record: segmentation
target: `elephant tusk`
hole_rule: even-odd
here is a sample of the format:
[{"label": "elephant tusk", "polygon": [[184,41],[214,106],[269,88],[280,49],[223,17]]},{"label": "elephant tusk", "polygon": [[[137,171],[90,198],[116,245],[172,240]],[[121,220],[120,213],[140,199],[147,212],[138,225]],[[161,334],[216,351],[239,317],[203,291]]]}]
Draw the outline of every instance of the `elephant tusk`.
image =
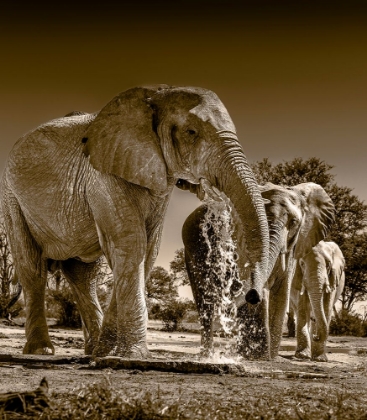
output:
[{"label": "elephant tusk", "polygon": [[200,178],[200,186],[199,190],[202,190],[198,192],[198,198],[204,201],[208,198],[218,202],[222,202],[223,200],[218,190],[210,184],[210,182],[204,178]]},{"label": "elephant tusk", "polygon": [[283,251],[281,254],[281,260],[282,270],[285,271],[286,269],[285,253]]},{"label": "elephant tusk", "polygon": [[303,295],[305,291],[305,287],[303,283],[302,282],[301,292],[300,290],[300,295]]}]

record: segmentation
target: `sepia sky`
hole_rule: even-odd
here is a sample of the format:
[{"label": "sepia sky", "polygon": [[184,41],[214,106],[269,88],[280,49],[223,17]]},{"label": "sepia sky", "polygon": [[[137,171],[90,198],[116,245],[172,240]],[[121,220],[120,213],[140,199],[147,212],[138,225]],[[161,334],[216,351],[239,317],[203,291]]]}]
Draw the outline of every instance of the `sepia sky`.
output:
[{"label": "sepia sky", "polygon": [[[206,0],[166,2],[158,1],[142,2],[101,3],[90,2],[88,7],[76,6],[66,1],[58,6],[56,2],[3,5],[0,20],[0,165],[1,172],[11,147],[20,136],[41,123],[74,110],[93,112],[98,110],[119,92],[137,85],[156,83],[199,86],[215,91],[226,106],[236,126],[240,141],[250,162],[267,157],[274,163],[298,157],[318,157],[335,166],[333,172],[339,185],[353,187],[355,195],[367,201],[367,9],[362,2],[307,2]],[[162,244],[157,264],[168,268],[176,250],[182,246],[180,234],[183,221],[200,202],[188,192],[176,190],[172,197],[165,225]]]}]

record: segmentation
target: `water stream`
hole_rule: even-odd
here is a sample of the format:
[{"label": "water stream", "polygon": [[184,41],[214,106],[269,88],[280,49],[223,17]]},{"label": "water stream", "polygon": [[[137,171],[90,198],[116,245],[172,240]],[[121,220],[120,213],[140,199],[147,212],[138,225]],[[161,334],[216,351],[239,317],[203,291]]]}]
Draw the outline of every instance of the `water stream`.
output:
[{"label": "water stream", "polygon": [[207,290],[205,295],[210,296],[211,303],[214,305],[215,314],[218,318],[222,328],[224,336],[228,338],[232,337],[233,328],[235,325],[237,307],[232,300],[232,293],[231,289],[235,281],[239,282],[239,276],[236,262],[238,258],[236,250],[236,245],[232,236],[234,227],[231,214],[232,210],[225,196],[222,201],[207,200],[206,203],[208,209],[205,215],[205,219],[201,225],[202,233],[208,248],[208,252],[206,258],[207,273],[206,284]]}]

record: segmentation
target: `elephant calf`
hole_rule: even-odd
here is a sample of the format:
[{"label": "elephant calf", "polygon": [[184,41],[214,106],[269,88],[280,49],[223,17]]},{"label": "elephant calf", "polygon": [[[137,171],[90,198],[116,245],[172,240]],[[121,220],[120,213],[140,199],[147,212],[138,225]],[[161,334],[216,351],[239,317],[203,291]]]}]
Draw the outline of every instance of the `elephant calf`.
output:
[{"label": "elephant calf", "polygon": [[[345,281],[344,264],[344,257],[337,243],[320,241],[310,252],[300,259],[292,282],[291,295],[291,304],[297,317],[297,347],[295,356],[299,358],[310,359],[317,361],[327,361],[325,350],[333,307],[339,298],[344,288]],[[315,332],[311,326],[311,312],[315,319]]]}]

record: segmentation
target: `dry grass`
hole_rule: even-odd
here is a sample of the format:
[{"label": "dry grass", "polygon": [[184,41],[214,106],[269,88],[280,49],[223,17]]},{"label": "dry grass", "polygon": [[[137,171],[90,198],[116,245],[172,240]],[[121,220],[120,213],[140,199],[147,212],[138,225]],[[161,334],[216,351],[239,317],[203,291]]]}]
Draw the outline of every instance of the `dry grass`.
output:
[{"label": "dry grass", "polygon": [[44,410],[42,414],[30,414],[3,413],[3,419],[29,419],[33,418],[44,419],[86,419],[90,420],[105,419],[134,419],[138,420],[153,419],[210,419],[214,420],[235,419],[294,419],[299,420],[324,419],[337,420],[360,419],[367,419],[364,392],[357,393],[344,390],[336,390],[331,392],[329,387],[320,386],[311,384],[307,392],[297,390],[297,387],[291,386],[276,393],[252,396],[249,394],[247,398],[241,402],[218,398],[214,399],[202,398],[198,400],[184,400],[180,395],[176,401],[167,403],[158,388],[154,395],[148,392],[133,398],[115,390],[107,379],[99,383],[86,386],[82,386],[74,392],[61,394],[50,394],[51,407]]}]

